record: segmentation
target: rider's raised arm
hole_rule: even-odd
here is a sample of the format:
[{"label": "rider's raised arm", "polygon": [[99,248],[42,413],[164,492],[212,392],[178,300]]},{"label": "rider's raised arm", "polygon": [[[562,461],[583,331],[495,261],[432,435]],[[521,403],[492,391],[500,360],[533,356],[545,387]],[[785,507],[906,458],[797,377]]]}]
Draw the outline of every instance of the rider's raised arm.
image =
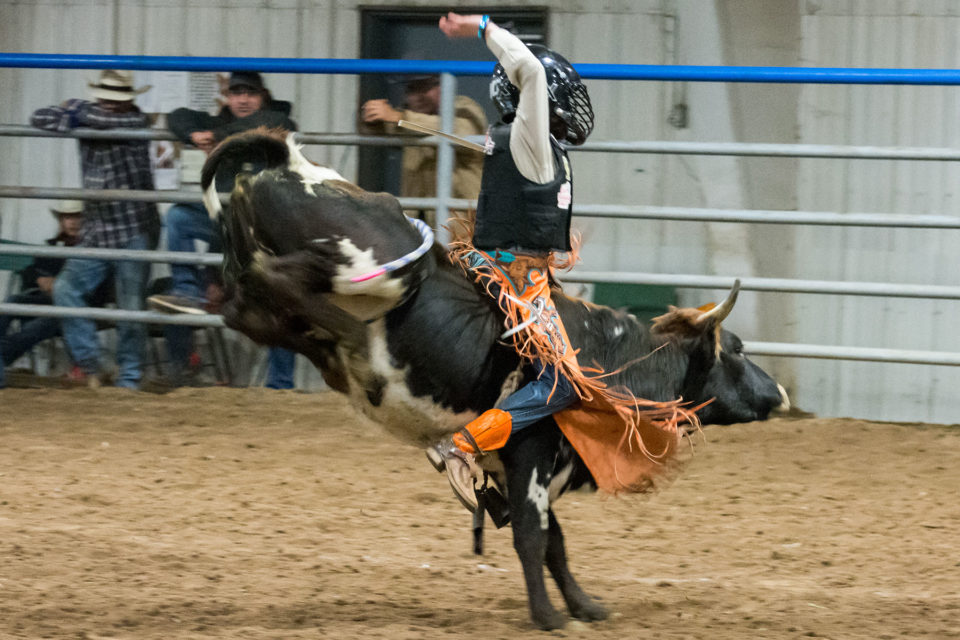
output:
[{"label": "rider's raised arm", "polygon": [[504,68],[510,81],[520,90],[516,114],[511,132],[510,145],[511,154],[521,174],[529,180],[542,184],[552,181],[555,175],[554,155],[550,142],[550,125],[549,102],[544,66],[519,38],[502,28],[487,28],[484,41]]}]

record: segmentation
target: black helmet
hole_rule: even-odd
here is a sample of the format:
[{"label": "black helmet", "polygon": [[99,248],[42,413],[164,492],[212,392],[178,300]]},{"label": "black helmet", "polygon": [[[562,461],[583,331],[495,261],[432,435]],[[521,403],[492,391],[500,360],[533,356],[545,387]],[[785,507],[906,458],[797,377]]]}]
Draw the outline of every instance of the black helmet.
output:
[{"label": "black helmet", "polygon": [[[542,45],[532,44],[527,46],[545,68],[551,116],[556,116],[563,123],[565,131],[559,136],[574,145],[583,144],[591,133],[594,123],[594,116],[588,92],[579,75],[564,57]],[[514,119],[519,98],[519,89],[510,82],[502,65],[498,63],[495,67],[490,86],[490,96],[503,121],[510,124]]]}]

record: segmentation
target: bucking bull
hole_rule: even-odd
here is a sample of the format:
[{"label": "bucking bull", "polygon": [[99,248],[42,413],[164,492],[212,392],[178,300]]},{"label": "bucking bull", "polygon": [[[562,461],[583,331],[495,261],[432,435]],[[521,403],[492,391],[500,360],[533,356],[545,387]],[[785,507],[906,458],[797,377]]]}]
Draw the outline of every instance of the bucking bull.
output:
[{"label": "bucking bull", "polygon": [[[478,287],[459,265],[452,265],[439,245],[425,247],[424,235],[403,214],[397,199],[387,194],[365,192],[330,169],[307,162],[290,136],[258,129],[226,139],[209,158],[203,170],[204,200],[211,214],[219,217],[224,238],[225,322],[261,344],[287,347],[308,357],[332,388],[349,396],[356,407],[403,441],[423,446],[442,438],[496,403],[501,394],[535,373],[503,339],[503,317],[492,297]],[[625,386],[638,397],[659,401],[682,398],[693,406],[708,402],[699,412],[700,422],[725,424],[764,419],[787,399],[781,387],[744,355],[739,337],[719,327],[732,308],[737,288],[725,302],[708,310],[672,309],[647,328],[629,314],[553,293],[572,344],[580,348],[579,359],[616,373],[608,382]],[[515,434],[501,451],[482,458],[493,482],[505,496],[516,549],[524,571],[533,623],[546,630],[563,626],[565,619],[547,599],[542,565],[547,564],[572,616],[590,621],[606,618],[606,610],[582,591],[568,569],[562,533],[550,504],[567,490],[597,486],[589,469],[551,418]],[[232,191],[229,206],[222,207],[216,192]],[[398,267],[398,256],[417,256]]]}]

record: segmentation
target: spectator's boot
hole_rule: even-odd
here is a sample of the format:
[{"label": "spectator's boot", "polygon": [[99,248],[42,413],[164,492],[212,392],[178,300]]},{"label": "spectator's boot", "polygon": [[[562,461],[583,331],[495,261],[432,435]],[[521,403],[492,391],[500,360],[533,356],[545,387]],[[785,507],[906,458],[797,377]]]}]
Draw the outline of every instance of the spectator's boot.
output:
[{"label": "spectator's boot", "polygon": [[476,482],[481,480],[482,472],[476,463],[475,458],[487,452],[502,448],[509,439],[512,428],[512,416],[508,412],[498,409],[492,409],[483,413],[452,436],[428,448],[426,454],[432,465],[439,471],[446,471],[451,486],[461,503],[472,512],[477,510]]},{"label": "spectator's boot", "polygon": [[63,381],[67,386],[76,387],[80,387],[85,386],[92,389],[102,386],[104,376],[97,372],[95,368],[87,369],[79,365],[73,365],[71,369],[63,377]]}]

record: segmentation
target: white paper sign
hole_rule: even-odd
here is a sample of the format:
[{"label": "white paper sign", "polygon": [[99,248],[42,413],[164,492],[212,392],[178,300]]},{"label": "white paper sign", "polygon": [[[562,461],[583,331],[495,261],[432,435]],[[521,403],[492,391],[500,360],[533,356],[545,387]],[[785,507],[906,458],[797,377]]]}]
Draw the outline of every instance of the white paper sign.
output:
[{"label": "white paper sign", "polygon": [[221,107],[216,98],[221,97],[221,84],[217,73],[211,72],[196,72],[190,74],[189,83],[189,108],[210,113],[212,115],[216,114]]},{"label": "white paper sign", "polygon": [[170,141],[152,141],[151,146],[151,164],[153,171],[155,190],[177,190],[179,186],[179,161],[174,143]]}]

